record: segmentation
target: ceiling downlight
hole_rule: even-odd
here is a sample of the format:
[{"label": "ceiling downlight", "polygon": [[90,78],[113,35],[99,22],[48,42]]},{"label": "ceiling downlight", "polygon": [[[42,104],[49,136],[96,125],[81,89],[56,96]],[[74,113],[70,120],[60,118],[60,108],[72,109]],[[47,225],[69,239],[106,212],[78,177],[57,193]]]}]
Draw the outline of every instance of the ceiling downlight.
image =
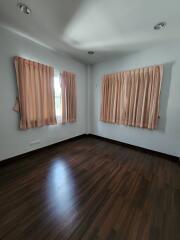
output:
[{"label": "ceiling downlight", "polygon": [[26,4],[22,3],[18,3],[17,6],[17,7],[20,11],[21,12],[26,15],[30,15],[31,14],[31,10]]},{"label": "ceiling downlight", "polygon": [[154,26],[154,30],[160,30],[164,29],[167,25],[167,23],[165,22],[161,22],[159,23]]},{"label": "ceiling downlight", "polygon": [[90,55],[94,55],[96,53],[93,51],[88,51],[89,56]]}]

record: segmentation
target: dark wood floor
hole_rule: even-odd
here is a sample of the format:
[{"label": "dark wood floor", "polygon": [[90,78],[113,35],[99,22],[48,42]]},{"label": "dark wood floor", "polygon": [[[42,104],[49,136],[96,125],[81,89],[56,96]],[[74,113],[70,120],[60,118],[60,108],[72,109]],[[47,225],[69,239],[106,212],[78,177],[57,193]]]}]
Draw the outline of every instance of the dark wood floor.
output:
[{"label": "dark wood floor", "polygon": [[180,169],[179,165],[164,158],[153,155],[90,137],[86,137],[81,139],[58,145],[32,154],[31,156],[7,165],[0,167],[0,239],[31,240],[51,239],[64,240],[64,239],[83,240],[166,240],[180,240]]}]

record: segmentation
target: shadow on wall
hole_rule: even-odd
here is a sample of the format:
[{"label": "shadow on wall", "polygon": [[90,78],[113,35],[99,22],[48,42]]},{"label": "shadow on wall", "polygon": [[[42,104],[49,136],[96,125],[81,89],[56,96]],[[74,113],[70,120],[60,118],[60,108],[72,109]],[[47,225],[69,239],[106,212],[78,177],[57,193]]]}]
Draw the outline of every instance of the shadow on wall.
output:
[{"label": "shadow on wall", "polygon": [[162,85],[160,100],[160,118],[159,123],[158,130],[164,132],[165,130],[167,119],[167,109],[169,97],[170,88],[172,72],[172,69],[174,62],[170,62],[172,63],[164,63],[164,71]]}]

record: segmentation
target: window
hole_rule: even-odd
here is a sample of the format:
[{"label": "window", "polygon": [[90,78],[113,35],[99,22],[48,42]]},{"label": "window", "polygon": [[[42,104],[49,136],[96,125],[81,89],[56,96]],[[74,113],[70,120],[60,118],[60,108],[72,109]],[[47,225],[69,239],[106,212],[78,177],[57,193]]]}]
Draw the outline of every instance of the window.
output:
[{"label": "window", "polygon": [[118,124],[131,126],[152,129],[156,129],[158,125],[159,108],[160,98],[161,85],[163,74],[163,65],[157,65],[143,68],[105,75],[102,84],[102,92],[101,113],[100,117],[101,121],[113,124]]},{"label": "window", "polygon": [[62,111],[61,96],[61,88],[59,78],[59,73],[57,74],[55,74],[54,81],[55,97],[55,103],[56,117],[59,122],[61,119]]},{"label": "window", "polygon": [[54,97],[54,92],[51,84],[54,77],[54,68],[43,64],[19,57],[15,57],[15,67],[17,79],[18,92],[18,96],[14,110],[20,113],[20,129],[26,129],[44,126],[47,125],[54,125],[57,123],[55,114]]}]

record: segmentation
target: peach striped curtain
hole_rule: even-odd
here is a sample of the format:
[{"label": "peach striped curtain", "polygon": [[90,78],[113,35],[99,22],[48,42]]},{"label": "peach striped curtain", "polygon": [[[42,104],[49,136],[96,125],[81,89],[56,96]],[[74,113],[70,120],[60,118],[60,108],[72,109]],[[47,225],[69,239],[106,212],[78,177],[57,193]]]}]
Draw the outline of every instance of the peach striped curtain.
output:
[{"label": "peach striped curtain", "polygon": [[45,125],[52,125],[56,124],[55,106],[54,87],[54,69],[51,67],[19,57],[15,57],[15,67],[17,80],[18,92],[19,96],[14,109],[15,110],[20,112],[20,129],[25,129],[44,126]]},{"label": "peach striped curtain", "polygon": [[76,89],[75,74],[68,72],[64,71],[61,76],[61,80],[62,98],[62,122],[63,124],[73,122],[77,121],[76,120]]},{"label": "peach striped curtain", "polygon": [[156,129],[158,124],[159,110],[160,97],[161,85],[163,74],[163,65],[158,65],[139,69],[106,75],[104,77],[102,85],[102,96],[101,111],[100,120],[105,122],[117,124],[127,125],[136,127],[152,129]]}]

